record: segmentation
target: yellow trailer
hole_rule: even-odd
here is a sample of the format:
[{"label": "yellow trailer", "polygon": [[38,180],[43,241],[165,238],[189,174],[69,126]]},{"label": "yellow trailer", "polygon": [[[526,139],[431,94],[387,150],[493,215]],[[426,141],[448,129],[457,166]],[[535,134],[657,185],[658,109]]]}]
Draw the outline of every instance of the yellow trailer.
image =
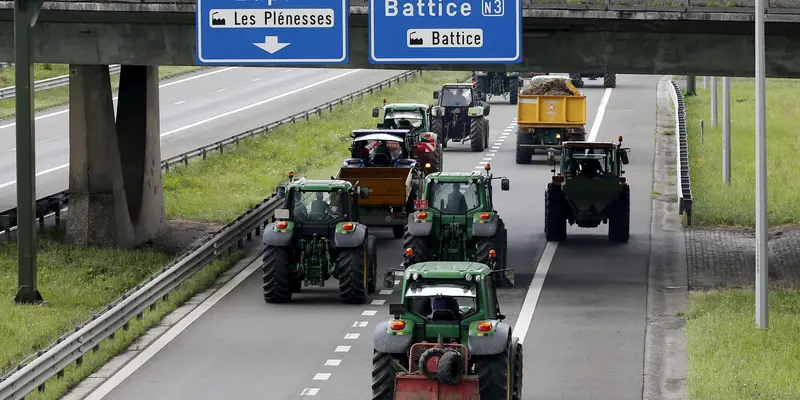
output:
[{"label": "yellow trailer", "polygon": [[412,194],[417,184],[421,181],[416,177],[414,168],[368,167],[364,168],[340,168],[336,178],[348,181],[362,188],[367,188],[369,192],[368,198],[359,200],[359,222],[369,226],[392,226],[394,237],[398,238],[402,237],[409,211],[413,204]]},{"label": "yellow trailer", "polygon": [[547,79],[562,79],[573,95],[530,95],[520,94],[517,109],[518,114],[517,123],[516,164],[529,164],[532,156],[536,149],[546,149],[555,148],[563,140],[582,141],[586,139],[585,125],[586,121],[586,97],[566,78],[554,76],[536,76],[532,80]]}]

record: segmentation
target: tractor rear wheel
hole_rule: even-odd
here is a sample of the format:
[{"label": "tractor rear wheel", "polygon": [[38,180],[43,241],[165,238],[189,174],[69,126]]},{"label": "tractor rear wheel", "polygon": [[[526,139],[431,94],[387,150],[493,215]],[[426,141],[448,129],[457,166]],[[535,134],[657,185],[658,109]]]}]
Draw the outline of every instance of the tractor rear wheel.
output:
[{"label": "tractor rear wheel", "polygon": [[512,369],[509,351],[510,347],[510,342],[500,354],[491,355],[475,356],[474,373],[478,376],[479,388],[479,398],[484,399],[508,399],[511,388],[509,385],[509,375],[512,374]]},{"label": "tractor rear wheel", "polygon": [[567,220],[565,200],[560,185],[549,184],[545,194],[545,235],[547,241],[562,241],[566,239],[567,233]]},{"label": "tractor rear wheel", "polygon": [[469,130],[471,149],[474,152],[479,152],[484,150],[485,146],[484,147],[485,140],[484,136],[488,133],[485,130],[485,125],[482,120],[485,118],[480,117],[478,118],[471,118],[469,125]]},{"label": "tractor rear wheel", "polygon": [[609,216],[608,227],[608,237],[611,242],[625,243],[629,241],[630,231],[630,188],[626,185],[618,201],[613,207],[612,211]]},{"label": "tractor rear wheel", "polygon": [[616,74],[605,74],[604,77],[604,87],[607,88],[615,88],[616,86]]},{"label": "tractor rear wheel", "polygon": [[412,248],[413,252],[411,259],[410,265],[427,261],[428,255],[428,245],[425,237],[415,236],[411,235],[407,226],[406,226],[403,238],[403,249]]},{"label": "tractor rear wheel", "polygon": [[446,147],[446,139],[444,136],[444,124],[442,119],[437,117],[432,119],[431,124],[431,131],[437,135],[437,141],[441,144],[443,148]]},{"label": "tractor rear wheel", "polygon": [[484,122],[485,122],[484,133],[484,148],[488,148],[489,147],[490,125],[489,121],[487,118],[483,118]]},{"label": "tractor rear wheel", "polygon": [[523,345],[520,343],[518,338],[512,338],[511,345],[512,350],[511,373],[511,392],[509,398],[512,400],[522,400],[523,378]]},{"label": "tractor rear wheel", "polygon": [[392,362],[393,359],[391,354],[379,352],[374,349],[373,354],[372,381],[372,400],[394,400],[394,393],[396,372]]},{"label": "tractor rear wheel", "polygon": [[511,81],[509,84],[509,96],[510,104],[514,105],[518,103],[519,85],[519,80],[517,79],[511,79]]},{"label": "tractor rear wheel", "polygon": [[286,303],[290,301],[292,297],[292,287],[290,273],[289,269],[290,265],[290,253],[288,248],[268,246],[265,250],[263,257],[262,272],[262,287],[264,300],[268,303]]},{"label": "tractor rear wheel", "polygon": [[377,254],[376,237],[372,235],[367,235],[367,259],[369,264],[368,267],[369,273],[368,286],[367,290],[370,295],[376,291],[377,279]]},{"label": "tractor rear wheel", "polygon": [[443,155],[441,146],[437,143],[435,146],[433,151],[427,161],[431,164],[431,168],[427,171],[432,173],[435,172],[442,172]]},{"label": "tractor rear wheel", "polygon": [[367,251],[363,245],[354,248],[340,249],[338,258],[340,299],[345,303],[352,304],[364,304],[367,299],[367,294],[369,275],[369,262]]}]

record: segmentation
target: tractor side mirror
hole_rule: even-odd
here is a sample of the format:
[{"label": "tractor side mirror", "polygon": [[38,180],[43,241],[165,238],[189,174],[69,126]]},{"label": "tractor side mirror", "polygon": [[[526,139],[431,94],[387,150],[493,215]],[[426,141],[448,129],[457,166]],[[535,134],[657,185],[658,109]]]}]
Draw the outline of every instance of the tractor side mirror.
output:
[{"label": "tractor side mirror", "polygon": [[380,110],[379,107],[374,107],[372,110],[372,117],[377,118],[379,115]]},{"label": "tractor side mirror", "polygon": [[625,148],[624,149],[620,149],[620,159],[623,165],[625,165],[629,164],[628,151],[631,149]]},{"label": "tractor side mirror", "polygon": [[[503,275],[504,280],[507,281],[513,288],[515,285],[515,273],[514,269],[506,268],[508,269],[500,269],[494,270],[493,269],[492,274],[498,274],[502,273]],[[500,277],[498,277],[494,279],[498,279]]]},{"label": "tractor side mirror", "polygon": [[491,105],[487,104],[484,104],[483,115],[485,116],[489,116],[490,113]]},{"label": "tractor side mirror", "polygon": [[398,318],[404,314],[405,310],[403,304],[390,304],[389,307],[389,314],[395,317]]},{"label": "tractor side mirror", "polygon": [[394,270],[387,270],[385,273],[383,286],[388,289],[393,287],[396,285],[394,284],[395,278],[395,274]]},{"label": "tractor side mirror", "polygon": [[369,197],[369,188],[365,187],[359,187],[358,193],[359,191],[359,197],[362,199],[368,199]]},{"label": "tractor side mirror", "polygon": [[510,190],[510,180],[507,178],[502,178],[501,181],[501,189],[502,191],[506,191]]},{"label": "tractor side mirror", "polygon": [[276,188],[275,195],[278,199],[282,199],[285,198],[286,194],[286,186],[284,185],[278,185]]},{"label": "tractor side mirror", "polygon": [[439,99],[439,93],[438,91],[434,91],[433,94],[433,99]]}]

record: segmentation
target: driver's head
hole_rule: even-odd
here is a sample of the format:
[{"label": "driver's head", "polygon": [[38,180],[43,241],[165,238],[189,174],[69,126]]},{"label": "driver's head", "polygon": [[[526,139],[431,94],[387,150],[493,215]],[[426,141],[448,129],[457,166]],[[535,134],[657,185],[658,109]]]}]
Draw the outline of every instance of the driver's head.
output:
[{"label": "driver's head", "polygon": [[322,201],[323,199],[323,193],[321,192],[317,192],[316,195],[316,199]]},{"label": "driver's head", "polygon": [[398,127],[403,128],[410,127],[411,125],[410,121],[409,121],[406,119],[400,119],[399,121],[398,119],[397,125]]},{"label": "driver's head", "polygon": [[460,183],[454,183],[453,186],[453,192],[457,192],[460,191],[461,186]]}]

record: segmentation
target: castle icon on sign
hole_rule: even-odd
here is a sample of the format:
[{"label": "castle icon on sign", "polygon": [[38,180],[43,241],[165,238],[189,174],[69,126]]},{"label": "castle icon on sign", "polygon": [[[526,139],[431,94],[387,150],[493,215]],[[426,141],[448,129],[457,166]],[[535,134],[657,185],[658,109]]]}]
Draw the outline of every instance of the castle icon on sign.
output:
[{"label": "castle icon on sign", "polygon": [[423,38],[414,38],[413,35],[417,32],[415,31],[411,31],[409,35],[409,40],[408,45],[411,46],[419,46],[424,44],[424,42]]},{"label": "castle icon on sign", "polygon": [[211,16],[211,25],[214,26],[225,26],[226,24],[225,18],[218,18],[214,17],[218,14],[218,12],[214,12]]}]

